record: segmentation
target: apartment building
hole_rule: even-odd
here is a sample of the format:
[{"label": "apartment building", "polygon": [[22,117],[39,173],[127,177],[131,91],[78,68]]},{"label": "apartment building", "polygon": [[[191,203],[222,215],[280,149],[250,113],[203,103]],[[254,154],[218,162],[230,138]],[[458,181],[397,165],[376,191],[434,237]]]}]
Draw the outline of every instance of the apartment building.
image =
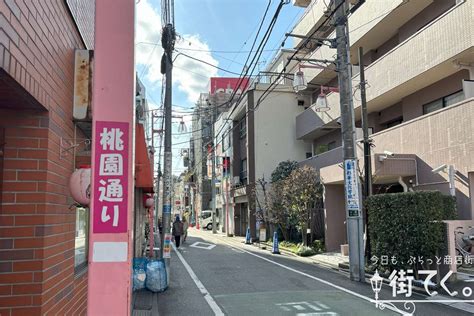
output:
[{"label": "apartment building", "polygon": [[[214,127],[215,131],[214,142],[216,145],[216,176],[217,180],[216,187],[216,208],[218,211],[219,216],[220,230],[230,236],[234,236],[234,219],[233,204],[231,194],[233,176],[231,170],[232,144],[232,129],[233,123],[231,119],[227,118],[228,112],[227,111],[221,113],[216,120]],[[228,94],[227,99],[231,98],[231,93]]]},{"label": "apartment building", "polygon": [[[361,103],[357,87],[360,82],[358,72],[358,47],[364,47],[363,61],[367,83],[367,101],[372,143],[372,168],[375,193],[397,192],[411,190],[437,190],[457,196],[458,219],[473,219],[474,207],[474,160],[471,153],[474,149],[474,49],[474,0],[448,0],[388,1],[367,0],[349,18],[350,53],[353,70],[354,103],[356,126],[360,127]],[[327,95],[330,110],[326,112],[316,112],[313,105],[296,117],[296,138],[312,145],[312,157],[301,162],[319,169],[325,188],[326,249],[339,250],[340,245],[346,243],[346,235],[342,160],[341,133],[337,121],[340,116],[339,94],[334,92]],[[335,37],[334,26],[322,25],[326,8],[324,1],[298,1],[307,6],[305,13],[294,29],[293,33],[307,36],[317,30],[315,37]],[[304,75],[308,83],[326,86],[337,86],[337,75],[332,67],[321,69],[304,69]],[[327,46],[320,46],[307,50],[307,58],[332,59],[336,51]],[[321,89],[310,87],[306,90],[314,103]],[[359,141],[358,146],[359,167],[363,169],[362,146]],[[302,39],[295,39],[295,46],[302,45]]]},{"label": "apartment building", "polygon": [[[309,96],[301,94],[296,94],[292,86],[292,81],[285,77],[278,78],[278,74],[283,68],[292,52],[287,50],[281,50],[267,68],[250,86],[244,96],[232,111],[230,118],[233,120],[231,170],[233,176],[232,189],[234,208],[234,231],[236,235],[245,236],[246,228],[250,227],[252,239],[257,237],[257,224],[255,215],[257,208],[255,189],[256,182],[264,177],[268,182],[272,172],[281,161],[290,160],[302,161],[311,155],[311,145],[296,138],[296,126],[294,118],[303,112],[310,103]],[[269,86],[275,81],[275,86]]]},{"label": "apartment building", "polygon": [[192,129],[193,131],[191,140],[190,161],[189,169],[190,177],[189,182],[192,199],[191,203],[192,207],[192,214],[191,219],[195,221],[197,228],[199,228],[199,216],[203,210],[209,210],[211,197],[211,180],[208,176],[208,163],[207,165],[209,145],[212,143],[212,134],[210,106],[208,103],[209,97],[209,93],[201,93],[192,116]]},{"label": "apartment building", "polygon": [[[241,94],[248,86],[248,78],[212,77],[209,82],[208,92],[201,94],[193,114],[193,135],[190,143],[189,180],[191,206],[196,223],[202,210],[212,210],[212,203],[216,203],[216,215],[220,223],[219,228],[225,233],[229,220],[229,214],[232,206],[230,202],[229,179],[230,172],[224,172],[223,158],[228,156],[231,148],[230,135],[227,128],[232,125],[232,121],[227,114]],[[212,175],[212,166],[211,153],[215,149],[216,177],[216,201],[212,201],[211,187]],[[214,126],[215,138],[212,133]]]}]

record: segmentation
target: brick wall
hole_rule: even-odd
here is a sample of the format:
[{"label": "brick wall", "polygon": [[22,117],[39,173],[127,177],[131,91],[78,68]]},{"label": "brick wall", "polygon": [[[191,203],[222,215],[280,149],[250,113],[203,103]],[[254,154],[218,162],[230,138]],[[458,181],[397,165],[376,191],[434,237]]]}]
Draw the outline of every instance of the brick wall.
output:
[{"label": "brick wall", "polygon": [[[69,140],[74,138],[74,127],[72,118],[74,48],[84,48],[83,42],[64,0],[0,0],[0,67],[22,86],[25,94],[29,94],[41,104],[43,109],[34,110],[18,109],[5,109],[9,104],[0,104],[0,127],[4,129],[5,139],[3,169],[3,188],[0,215],[0,315],[85,314],[87,290],[87,271],[78,276],[74,274],[75,211],[68,209],[72,202],[67,187],[69,177],[74,167],[72,155],[60,157],[61,138]],[[82,0],[86,4],[94,1]]]}]

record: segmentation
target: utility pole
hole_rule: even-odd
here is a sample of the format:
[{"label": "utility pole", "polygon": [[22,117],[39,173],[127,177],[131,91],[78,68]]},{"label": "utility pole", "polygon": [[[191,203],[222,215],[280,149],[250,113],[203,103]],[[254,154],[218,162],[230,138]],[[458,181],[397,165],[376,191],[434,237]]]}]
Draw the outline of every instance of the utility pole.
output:
[{"label": "utility pole", "polygon": [[[157,167],[157,174],[155,188],[155,223],[154,231],[155,233],[159,233],[159,226],[158,222],[159,210],[159,198],[160,188],[161,166],[161,138],[159,141],[159,145]],[[152,132],[151,130],[152,138],[152,147],[155,148],[155,134],[159,134],[163,132],[162,130],[156,130],[155,127],[155,120],[156,118],[160,118],[160,116],[156,115],[153,110],[152,113]],[[155,239],[155,244],[157,240],[158,239]]]},{"label": "utility pole", "polygon": [[364,185],[365,189],[364,195],[364,199],[372,195],[372,187],[371,164],[371,141],[369,137],[368,116],[366,97],[366,90],[365,69],[363,59],[363,48],[359,46],[359,66],[360,86],[362,118],[363,137],[364,151]]},{"label": "utility pole", "polygon": [[363,222],[361,210],[361,202],[360,185],[358,175],[358,168],[355,137],[355,127],[354,112],[352,100],[352,84],[349,54],[349,36],[347,18],[347,0],[335,0],[335,6],[336,10],[335,15],[337,50],[337,66],[340,96],[341,122],[343,149],[344,166],[345,198],[347,231],[349,246],[349,253],[350,275],[351,280],[365,282],[365,269],[363,231]]},{"label": "utility pole", "polygon": [[[160,158],[159,156],[159,160],[157,163],[157,174],[156,185],[155,204],[155,232],[158,232],[159,234],[159,225],[158,221],[159,211],[158,213],[160,187],[161,175],[161,171]],[[158,154],[161,156],[161,153]]]},{"label": "utility pole", "polygon": [[166,69],[162,69],[162,73],[165,73],[166,80],[165,81],[164,119],[164,159],[163,182],[163,233],[161,247],[161,257],[165,259],[165,264],[167,271],[168,281],[169,279],[169,266],[170,262],[169,255],[169,244],[168,245],[168,250],[164,255],[164,248],[165,244],[170,242],[171,220],[171,211],[172,203],[171,199],[172,187],[172,183],[171,179],[172,173],[172,140],[171,136],[172,128],[172,55],[176,38],[175,29],[173,23],[174,17],[173,6],[173,0],[168,0],[164,2],[163,18],[164,24],[162,35],[162,46],[164,50],[162,58],[162,65]]},{"label": "utility pole", "polygon": [[211,121],[212,129],[211,127],[212,133],[212,150],[211,154],[212,166],[212,179],[211,183],[212,187],[211,186],[212,200],[212,230],[213,234],[217,234],[216,211],[216,160],[215,162],[216,157],[215,153],[216,149],[217,145],[216,147],[217,142],[214,135],[215,131],[214,125],[215,119],[216,113],[215,115],[216,106],[215,104],[211,104],[212,108]]},{"label": "utility pole", "polygon": [[[362,120],[363,136],[364,158],[364,194],[363,201],[365,202],[368,197],[372,195],[372,187],[371,144],[371,140],[369,137],[369,127],[367,106],[366,97],[366,91],[365,68],[363,58],[363,48],[359,46],[359,71],[360,83],[361,105],[362,114],[361,116]],[[368,229],[368,213],[366,209],[365,216],[366,240],[366,244],[365,253],[367,258],[369,258],[371,253],[370,244],[369,234]]]}]

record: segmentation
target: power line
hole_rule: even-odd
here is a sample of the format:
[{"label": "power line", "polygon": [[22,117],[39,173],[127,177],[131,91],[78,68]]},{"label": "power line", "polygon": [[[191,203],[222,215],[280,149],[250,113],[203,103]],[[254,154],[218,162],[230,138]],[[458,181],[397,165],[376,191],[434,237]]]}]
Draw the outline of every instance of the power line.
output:
[{"label": "power line", "polygon": [[[187,51],[207,52],[212,53],[234,54],[238,54],[251,53],[256,51],[246,50],[223,50],[203,49],[195,49],[182,47],[178,47],[177,49]],[[150,45],[157,45],[160,43],[148,42],[139,42],[135,44],[137,45],[141,44]],[[263,51],[277,51],[280,49],[267,49]]]},{"label": "power line", "polygon": [[222,71],[233,74],[238,75],[239,75],[238,73],[222,68],[218,66],[197,58],[184,53],[176,49],[176,51],[179,53],[175,56],[174,60],[181,55],[182,55],[191,59],[205,64],[215,68]]},{"label": "power line", "polygon": [[274,90],[279,79],[286,70],[286,68],[290,63],[293,59],[311,38],[312,37],[320,30],[335,13],[343,3],[341,3],[332,11],[330,15],[326,16],[326,18],[322,24],[312,32],[300,47],[296,49],[294,53],[288,59],[285,65],[275,81],[270,84],[268,88],[264,91],[257,101],[254,110],[256,110],[266,97],[266,96]]},{"label": "power line", "polygon": [[[294,52],[285,65],[282,70],[279,74],[277,79],[267,88],[257,102],[257,106],[253,109],[248,109],[245,113],[243,118],[247,117],[250,111],[256,111],[261,103],[265,100],[266,96],[273,91],[276,87],[275,83],[277,83],[279,78],[283,75],[286,70],[286,68],[290,62],[304,45],[303,45]],[[329,19],[333,16],[340,5],[334,9],[321,25],[321,26],[314,30],[308,38],[309,39],[321,29],[323,25],[325,25]],[[226,136],[240,125],[237,124],[229,129],[222,135],[222,138],[226,137]],[[213,141],[203,145],[203,147],[214,141],[226,125],[224,124],[220,131],[214,137]],[[217,146],[222,141],[218,141],[212,145],[214,146],[209,150],[215,150]],[[238,102],[234,107],[232,112],[226,117],[229,118],[234,110],[238,107]],[[204,160],[205,157],[207,161],[207,156],[203,155],[203,159],[198,163],[201,164]],[[261,98],[267,93],[264,99]],[[268,92],[271,88],[272,90]]]},{"label": "power line", "polygon": [[[274,26],[283,6],[283,5],[287,3],[283,0],[281,0],[274,15],[271,20],[267,29],[257,49],[257,52],[252,59],[251,64],[255,61],[255,58],[257,58],[256,62],[252,69],[251,74],[252,75],[259,60],[262,54],[262,51],[267,43]],[[240,78],[238,86],[231,97],[231,101],[235,95],[235,92],[239,89],[242,82],[243,77]],[[267,13],[270,2],[269,4],[262,20],[261,26],[262,26]],[[237,107],[234,106],[231,112],[227,117],[230,117],[233,113]],[[243,93],[236,103],[237,105],[243,98],[244,94]],[[259,31],[252,46],[251,50],[253,50],[254,45],[258,36]],[[249,68],[246,69],[244,77],[247,76]],[[222,130],[222,128],[216,135],[219,135]],[[251,55],[249,53],[246,63]],[[242,72],[245,70],[244,68]],[[248,92],[248,87],[247,90]]]}]

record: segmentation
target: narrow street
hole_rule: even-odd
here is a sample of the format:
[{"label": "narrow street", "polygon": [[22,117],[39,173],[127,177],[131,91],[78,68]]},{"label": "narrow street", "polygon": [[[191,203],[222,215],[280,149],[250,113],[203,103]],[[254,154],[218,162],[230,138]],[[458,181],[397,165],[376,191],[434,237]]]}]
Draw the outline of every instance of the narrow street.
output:
[{"label": "narrow street", "polygon": [[[384,311],[377,309],[369,300],[374,298],[370,285],[350,282],[344,274],[299,261],[285,255],[272,256],[267,250],[263,251],[254,246],[241,244],[232,239],[192,229],[189,238],[179,250],[172,253],[170,286],[167,291],[157,296],[160,315],[214,315],[300,315],[401,315],[387,307]],[[417,303],[415,315],[470,315],[454,309],[432,303]],[[382,296],[391,295],[386,288]],[[424,299],[420,295],[414,299]],[[188,269],[192,269],[191,276]]]}]

